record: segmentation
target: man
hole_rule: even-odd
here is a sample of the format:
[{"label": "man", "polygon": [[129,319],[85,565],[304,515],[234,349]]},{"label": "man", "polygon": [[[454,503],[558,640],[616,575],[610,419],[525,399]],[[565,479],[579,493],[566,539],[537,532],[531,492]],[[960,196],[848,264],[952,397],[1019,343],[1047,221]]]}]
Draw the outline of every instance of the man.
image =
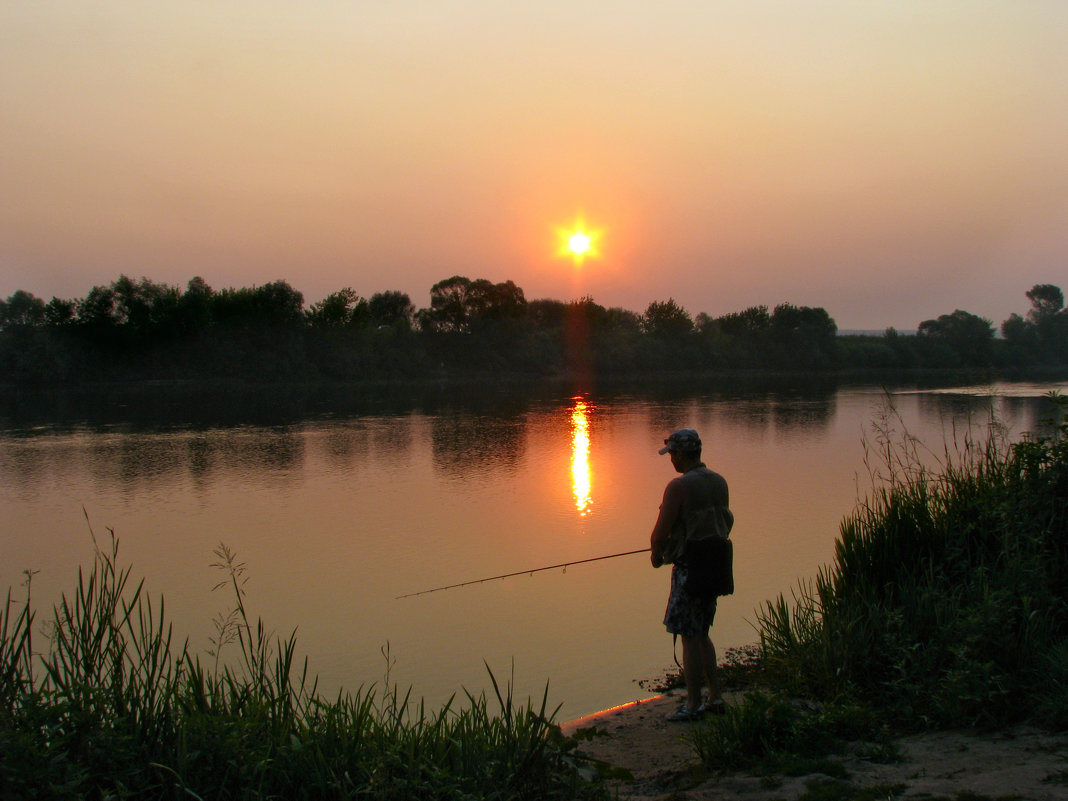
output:
[{"label": "man", "polygon": [[[716,653],[708,632],[716,611],[716,597],[700,598],[686,591],[684,585],[687,572],[683,552],[687,538],[699,539],[705,536],[725,536],[733,520],[729,510],[728,486],[724,478],[706,467],[701,458],[702,442],[694,429],[680,429],[669,435],[659,454],[670,454],[672,466],[680,475],[668,483],[651,537],[651,559],[654,569],[666,563],[672,563],[671,587],[664,623],[669,632],[682,638],[682,665],[687,694],[685,703],[667,719],[674,721],[694,720],[708,713],[724,712],[716,669]],[[702,684],[708,684],[709,700],[703,703],[701,696]],[[724,526],[725,519],[727,531],[715,530]]]}]

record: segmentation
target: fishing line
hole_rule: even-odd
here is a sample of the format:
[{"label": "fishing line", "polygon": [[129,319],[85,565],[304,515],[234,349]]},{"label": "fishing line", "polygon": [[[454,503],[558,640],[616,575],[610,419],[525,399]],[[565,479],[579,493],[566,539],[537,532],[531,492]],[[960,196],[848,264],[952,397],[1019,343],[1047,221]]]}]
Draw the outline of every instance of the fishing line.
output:
[{"label": "fishing line", "polygon": [[401,595],[394,597],[398,599],[412,597],[506,578],[527,574],[532,575],[538,572],[562,568],[565,573],[568,566],[592,562],[636,554],[650,552],[650,548],[641,549],[601,556],[519,571],[482,578]]}]

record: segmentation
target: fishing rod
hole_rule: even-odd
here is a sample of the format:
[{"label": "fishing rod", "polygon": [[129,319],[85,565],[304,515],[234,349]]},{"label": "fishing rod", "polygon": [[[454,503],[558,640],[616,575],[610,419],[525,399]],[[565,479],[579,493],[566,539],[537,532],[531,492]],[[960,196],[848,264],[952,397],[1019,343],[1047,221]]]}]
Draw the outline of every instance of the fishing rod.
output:
[{"label": "fishing rod", "polygon": [[619,557],[649,552],[651,548],[642,549],[624,552],[584,559],[552,565],[487,577],[396,596],[395,599],[402,599],[490,581],[555,569],[565,569],[569,566]]}]

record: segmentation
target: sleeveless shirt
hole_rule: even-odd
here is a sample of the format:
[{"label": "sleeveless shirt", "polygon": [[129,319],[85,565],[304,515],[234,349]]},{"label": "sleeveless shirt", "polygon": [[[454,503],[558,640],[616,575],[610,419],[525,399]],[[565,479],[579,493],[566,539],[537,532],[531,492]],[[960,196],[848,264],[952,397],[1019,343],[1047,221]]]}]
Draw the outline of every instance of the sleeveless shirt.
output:
[{"label": "sleeveless shirt", "polygon": [[729,493],[725,479],[702,463],[688,470],[677,479],[683,486],[683,498],[678,518],[674,522],[670,539],[664,555],[664,562],[674,563],[681,557],[687,540],[698,540],[710,537],[728,538],[735,518],[729,508]]}]

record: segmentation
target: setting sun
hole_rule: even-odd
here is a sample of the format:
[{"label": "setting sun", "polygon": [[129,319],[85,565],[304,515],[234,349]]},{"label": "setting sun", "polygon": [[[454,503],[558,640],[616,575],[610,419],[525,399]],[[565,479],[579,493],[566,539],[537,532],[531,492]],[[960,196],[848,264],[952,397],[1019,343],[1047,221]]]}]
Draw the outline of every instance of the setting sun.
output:
[{"label": "setting sun", "polygon": [[590,244],[590,240],[589,236],[583,233],[575,233],[569,240],[569,247],[572,253],[576,255],[583,255],[589,250]]},{"label": "setting sun", "polygon": [[590,230],[581,218],[565,228],[558,228],[557,232],[559,236],[560,246],[557,252],[558,257],[571,257],[576,265],[581,265],[586,258],[599,258],[600,254],[597,245],[603,231],[598,230]]}]

